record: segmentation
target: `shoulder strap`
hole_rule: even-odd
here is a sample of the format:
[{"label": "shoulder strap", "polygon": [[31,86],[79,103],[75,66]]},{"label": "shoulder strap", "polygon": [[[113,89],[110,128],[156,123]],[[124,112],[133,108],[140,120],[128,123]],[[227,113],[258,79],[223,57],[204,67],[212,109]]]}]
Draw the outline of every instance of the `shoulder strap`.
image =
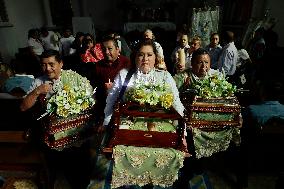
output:
[{"label": "shoulder strap", "polygon": [[122,101],[122,98],[124,94],[128,84],[130,80],[130,79],[134,73],[135,71],[135,69],[130,69],[127,74],[122,87],[119,94],[118,101]]}]

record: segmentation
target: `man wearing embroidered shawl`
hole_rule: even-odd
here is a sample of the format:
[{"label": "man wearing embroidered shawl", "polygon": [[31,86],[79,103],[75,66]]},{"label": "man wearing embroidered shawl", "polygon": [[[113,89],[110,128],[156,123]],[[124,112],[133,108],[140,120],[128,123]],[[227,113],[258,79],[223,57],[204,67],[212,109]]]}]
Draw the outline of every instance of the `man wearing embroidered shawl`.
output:
[{"label": "man wearing embroidered shawl", "polygon": [[[228,148],[231,141],[232,141],[238,144],[240,137],[239,128],[225,129],[225,130],[210,132],[202,130],[201,129],[192,127],[193,138],[195,150],[195,155],[197,159],[204,157],[209,157],[213,154],[217,152],[224,151]],[[203,78],[208,75],[212,75],[218,72],[218,71],[210,68],[211,61],[209,53],[204,49],[200,48],[193,53],[192,58],[192,69],[189,69],[174,76],[177,86],[180,92],[190,88],[199,80]],[[184,163],[184,167],[181,171],[181,177],[180,182],[178,188],[181,188],[186,185],[191,177],[195,171],[201,171],[198,162],[190,162],[189,158],[188,161]],[[196,167],[192,167],[193,164]]]},{"label": "man wearing embroidered shawl", "polygon": [[213,74],[217,72],[216,70],[210,68],[211,64],[211,61],[209,53],[205,49],[201,48],[200,48],[195,51],[194,52],[192,56],[192,68],[190,68],[182,72],[175,75],[174,78],[176,82],[177,87],[179,91],[183,91],[189,88],[194,83],[199,79],[204,77],[208,74]]},{"label": "man wearing embroidered shawl", "polygon": [[[49,169],[49,178],[50,180],[48,188],[52,187],[53,188],[57,172],[63,172],[66,178],[73,189],[85,189],[88,185],[90,181],[90,168],[89,143],[85,142],[79,146],[73,146],[69,148],[58,151],[50,148],[46,146],[41,146],[44,153],[48,169]],[[45,95],[48,100],[55,93],[54,86],[60,82],[60,78],[65,76],[63,74],[64,70],[62,70],[63,62],[61,57],[58,51],[54,50],[47,50],[42,53],[41,58],[41,65],[42,71],[44,75],[35,79],[30,88],[27,95],[24,98],[20,108],[23,112],[33,107],[36,103],[40,95]]]}]

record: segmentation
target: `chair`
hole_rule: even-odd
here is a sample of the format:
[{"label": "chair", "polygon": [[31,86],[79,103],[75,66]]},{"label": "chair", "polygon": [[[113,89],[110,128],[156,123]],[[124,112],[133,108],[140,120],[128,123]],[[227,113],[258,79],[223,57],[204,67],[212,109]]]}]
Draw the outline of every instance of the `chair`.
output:
[{"label": "chair", "polygon": [[30,112],[21,112],[19,107],[23,99],[16,98],[14,99],[0,99],[1,106],[0,113],[1,117],[0,122],[0,171],[5,177],[5,174],[18,177],[31,177],[43,186],[45,185],[46,175],[46,170],[43,156],[40,151],[37,147],[32,139],[32,130],[34,126],[34,122],[28,114]]}]

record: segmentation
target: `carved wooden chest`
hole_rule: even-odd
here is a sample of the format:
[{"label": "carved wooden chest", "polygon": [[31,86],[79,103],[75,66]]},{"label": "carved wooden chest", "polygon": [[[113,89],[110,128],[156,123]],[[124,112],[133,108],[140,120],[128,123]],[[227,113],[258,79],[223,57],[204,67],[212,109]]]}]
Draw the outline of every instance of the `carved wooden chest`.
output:
[{"label": "carved wooden chest", "polygon": [[44,141],[50,148],[57,149],[61,149],[66,147],[71,146],[75,143],[83,140],[91,133],[89,132],[93,125],[94,120],[94,116],[90,110],[89,110],[79,114],[65,118],[59,118],[55,116],[49,116],[44,119],[43,118],[44,132]]},{"label": "carved wooden chest", "polygon": [[238,101],[236,97],[220,98],[208,98],[206,99],[196,96],[194,97],[189,97],[190,101],[185,97],[183,97],[183,103],[187,111],[187,126],[189,127],[200,128],[206,130],[211,130],[222,129],[226,127],[241,127],[241,108]]},{"label": "carved wooden chest", "polygon": [[183,118],[173,109],[166,111],[162,109],[155,107],[144,107],[136,103],[132,102],[125,103],[117,103],[115,109],[113,117],[113,127],[112,132],[109,143],[104,150],[106,152],[111,152],[113,147],[117,145],[153,147],[168,148],[172,148],[177,149],[182,151],[186,151],[186,148],[183,143],[182,140],[184,136],[184,132],[185,126]]}]

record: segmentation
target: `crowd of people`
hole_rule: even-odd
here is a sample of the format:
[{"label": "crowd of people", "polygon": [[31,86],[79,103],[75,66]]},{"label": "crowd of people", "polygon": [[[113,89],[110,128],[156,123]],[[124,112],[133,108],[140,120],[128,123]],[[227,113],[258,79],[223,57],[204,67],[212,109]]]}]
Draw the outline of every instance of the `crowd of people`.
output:
[{"label": "crowd of people", "polygon": [[[272,52],[277,50],[268,49],[270,53],[266,53],[266,42],[263,37],[263,28],[258,29],[247,50],[238,46],[235,35],[232,31],[225,31],[221,33],[212,33],[210,43],[205,47],[201,46],[202,39],[197,36],[190,38],[188,31],[179,31],[176,45],[171,54],[166,54],[161,44],[156,40],[152,29],[147,29],[142,33],[138,44],[134,47],[129,47],[127,42],[123,37],[112,31],[106,32],[98,42],[92,35],[79,32],[73,37],[71,30],[65,29],[62,36],[55,32],[42,28],[41,30],[31,29],[28,33],[28,47],[38,62],[42,76],[38,77],[39,73],[30,76],[29,67],[23,67],[24,63],[20,59],[15,59],[15,75],[7,80],[1,88],[1,92],[13,94],[13,89],[18,88],[22,89],[22,95],[23,101],[21,107],[22,112],[31,108],[37,103],[38,97],[43,93],[48,99],[54,93],[53,85],[60,77],[62,69],[71,69],[88,78],[94,88],[97,88],[95,96],[97,109],[98,123],[96,127],[98,133],[103,133],[109,125],[112,116],[114,104],[119,97],[124,98],[120,93],[134,86],[138,73],[146,78],[154,74],[158,81],[166,82],[169,86],[174,95],[173,106],[180,115],[184,116],[184,107],[180,99],[179,94],[191,86],[195,81],[215,72],[224,72],[231,83],[236,84],[240,88],[246,86],[248,90],[261,92],[266,98],[261,98],[254,93],[261,105],[248,106],[249,115],[253,114],[251,118],[263,125],[270,117],[277,116],[284,118],[284,105],[279,103],[281,95],[282,83],[281,78],[283,71],[275,70],[278,62],[269,62],[277,60]],[[58,162],[49,168],[56,169],[61,165],[67,174],[70,182],[74,189],[87,188],[90,174],[85,174],[90,166],[87,153],[88,144],[84,144],[80,147],[74,147],[65,151],[55,153],[50,150],[46,150],[48,160]],[[84,166],[76,166],[80,171],[72,175],[72,170],[66,168],[68,164],[80,164]],[[275,107],[275,111],[267,113],[266,109],[270,110]],[[75,163],[77,157],[82,157],[80,162]],[[258,115],[263,115],[263,110],[268,114],[264,117]],[[268,86],[269,81],[277,84]],[[69,162],[63,162],[66,157]],[[125,86],[125,79],[129,80]],[[272,96],[269,92],[274,91]],[[164,60],[172,60],[167,62]],[[278,98],[271,98],[273,96]]]}]

